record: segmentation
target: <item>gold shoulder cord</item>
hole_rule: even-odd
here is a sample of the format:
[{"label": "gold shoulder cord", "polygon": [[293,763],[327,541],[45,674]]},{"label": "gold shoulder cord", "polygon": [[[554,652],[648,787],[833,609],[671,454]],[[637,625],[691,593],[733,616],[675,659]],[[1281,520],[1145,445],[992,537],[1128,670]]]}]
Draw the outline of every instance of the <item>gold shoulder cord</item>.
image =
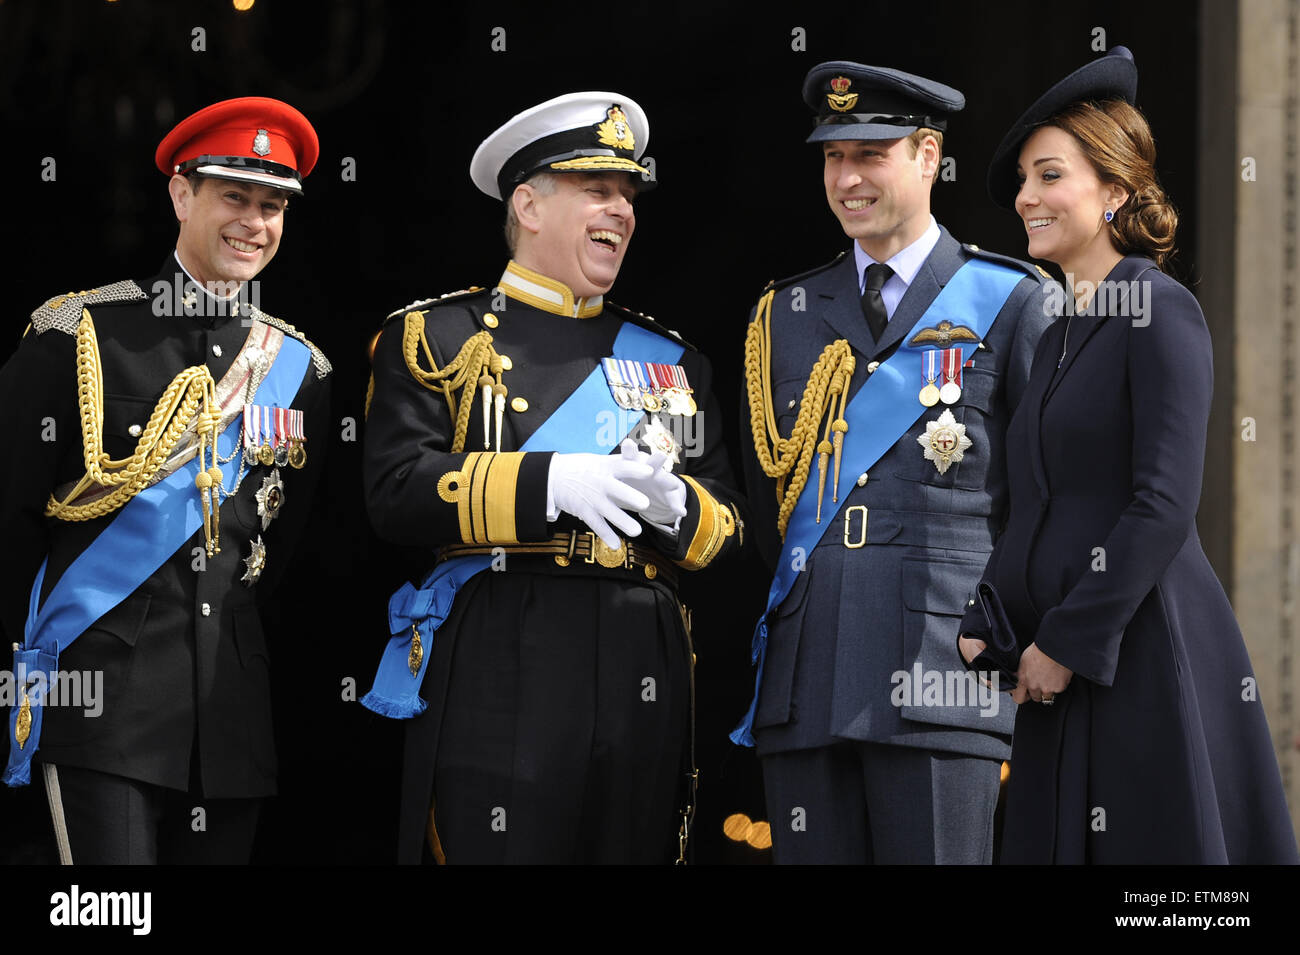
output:
[{"label": "gold shoulder cord", "polygon": [[[131,457],[112,461],[103,450],[103,391],[102,370],[95,329],[89,313],[84,308],[77,332],[78,404],[86,472],[62,502],[51,494],[46,507],[45,515],[66,521],[91,520],[116,511],[147,487],[171,454],[191,421],[195,421],[199,442],[198,453],[200,469],[196,481],[203,503],[205,537],[209,556],[219,552],[219,512],[212,505],[213,495],[218,494],[223,477],[216,461],[216,431],[221,418],[214,394],[215,384],[206,365],[188,367],[174,378],[156,405]],[[113,489],[108,493],[83,505],[71,503],[94,486]],[[205,469],[205,450],[210,448],[214,466]]]},{"label": "gold shoulder cord", "polygon": [[[788,438],[781,438],[775,421],[771,388],[771,308],[775,293],[772,289],[760,299],[755,318],[748,328],[745,346],[745,372],[754,445],[760,465],[766,475],[777,479],[778,529],[783,539],[791,515],[808,478],[814,449],[818,455],[819,478],[817,520],[819,524],[828,464],[834,456],[833,502],[838,503],[838,486],[842,445],[848,427],[844,415],[849,387],[856,361],[846,340],[840,339],[826,346],[813,368],[803,394],[795,424]],[[820,442],[816,436],[824,417],[825,429]]]},{"label": "gold shoulder cord", "polygon": [[[491,334],[486,331],[477,332],[465,342],[456,356],[440,370],[436,364],[425,333],[424,311],[413,311],[406,314],[403,341],[403,353],[408,368],[417,381],[430,390],[440,392],[445,396],[455,427],[451,453],[459,453],[464,450],[472,401],[476,388],[481,389],[484,427],[484,450],[490,450],[490,425],[495,405],[496,450],[499,451],[507,387],[501,382],[505,364],[493,347]],[[429,365],[427,371],[420,363],[420,352]],[[459,389],[461,393],[459,406],[454,393]]]}]

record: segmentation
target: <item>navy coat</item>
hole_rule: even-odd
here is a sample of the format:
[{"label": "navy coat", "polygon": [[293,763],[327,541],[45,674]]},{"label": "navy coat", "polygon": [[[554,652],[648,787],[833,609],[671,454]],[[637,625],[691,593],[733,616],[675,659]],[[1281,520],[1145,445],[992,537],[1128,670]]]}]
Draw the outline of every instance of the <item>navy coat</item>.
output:
[{"label": "navy coat", "polygon": [[[967,705],[925,705],[918,692],[898,697],[897,673],[964,673],[954,642],[958,625],[1004,518],[1006,503],[1004,430],[1027,382],[1029,365],[1039,336],[1048,323],[1040,274],[1033,266],[962,245],[942,228],[940,238],[898,305],[880,342],[874,342],[862,312],[854,257],[846,255],[824,269],[785,282],[774,297],[771,319],[773,409],[781,435],[790,434],[810,371],[826,344],[846,338],[857,357],[850,398],[867,378],[869,362],[886,360],[966,259],[984,257],[1025,271],[963,375],[962,399],[950,409],[974,445],[941,475],[916,440],[947,406],[926,408],[917,401],[915,422],[866,474],[840,476],[841,511],[826,524],[828,528],[788,595],[769,617],[768,653],[754,726],[759,754],[824,746],[844,738],[1005,759],[1015,706],[1005,694],[996,697],[996,713],[967,696]],[[752,452],[746,455],[747,490],[760,549],[770,566],[778,556],[775,482],[763,474]],[[867,507],[864,547],[845,547],[844,525],[848,507]],[[856,543],[861,519],[855,515],[848,539]],[[816,467],[803,493],[816,493]],[[825,508],[834,511],[828,478]],[[923,384],[918,360],[917,389]]]},{"label": "navy coat", "polygon": [[[1246,863],[1296,861],[1296,848],[1276,762],[1246,650],[1227,598],[1203,552],[1195,526],[1212,389],[1211,340],[1194,296],[1145,258],[1131,255],[1115,266],[1087,314],[1058,319],[1037,349],[1028,388],[1007,433],[1010,518],[985,571],[1006,609],[1021,649],[1032,643],[1075,675],[1051,707],[1025,703],[1016,717],[1002,862]],[[985,629],[978,606],[963,620],[963,631]]]}]

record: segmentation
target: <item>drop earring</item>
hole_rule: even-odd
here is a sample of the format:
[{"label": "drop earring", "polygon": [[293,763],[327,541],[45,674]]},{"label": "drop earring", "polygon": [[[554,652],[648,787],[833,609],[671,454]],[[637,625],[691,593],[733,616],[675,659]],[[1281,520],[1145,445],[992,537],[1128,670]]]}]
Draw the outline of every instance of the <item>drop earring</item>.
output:
[{"label": "drop earring", "polygon": [[1106,209],[1104,216],[1104,220],[1109,224],[1113,219],[1115,214],[1111,209]]}]

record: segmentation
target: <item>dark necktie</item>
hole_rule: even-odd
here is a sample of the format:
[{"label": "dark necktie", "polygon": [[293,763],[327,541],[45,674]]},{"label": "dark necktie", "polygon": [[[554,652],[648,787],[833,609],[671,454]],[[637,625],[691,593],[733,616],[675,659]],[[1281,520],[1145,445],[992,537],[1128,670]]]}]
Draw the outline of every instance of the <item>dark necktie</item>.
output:
[{"label": "dark necktie", "polygon": [[881,341],[888,319],[886,308],[881,292],[882,285],[894,274],[892,269],[885,264],[875,263],[868,266],[865,273],[865,290],[861,299],[862,310],[867,320],[872,336],[877,344]]}]

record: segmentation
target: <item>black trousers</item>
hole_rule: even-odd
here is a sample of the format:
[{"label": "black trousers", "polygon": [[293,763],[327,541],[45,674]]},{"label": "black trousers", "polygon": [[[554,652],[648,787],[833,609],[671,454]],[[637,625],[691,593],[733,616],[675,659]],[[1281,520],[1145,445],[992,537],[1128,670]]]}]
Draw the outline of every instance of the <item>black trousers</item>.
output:
[{"label": "black trousers", "polygon": [[778,864],[991,864],[993,848],[993,822],[1000,782],[1000,761],[958,754],[871,743],[844,742],[832,746],[773,754],[761,758],[775,859]]},{"label": "black trousers", "polygon": [[429,820],[429,804],[447,863],[666,863],[676,858],[679,811],[685,798],[685,747],[688,739],[690,658],[679,611],[666,591],[607,579],[488,572],[475,581],[480,585],[457,606],[458,617],[437,635],[436,653],[451,655],[445,688],[425,687],[442,713],[436,744],[425,732],[428,713],[412,726],[407,749],[408,765],[436,760],[430,786],[421,786],[422,815]]},{"label": "black trousers", "polygon": [[204,799],[192,784],[192,794],[101,772],[70,766],[56,766],[52,774],[46,768],[46,788],[57,830],[59,817],[66,823],[67,845],[73,864],[106,865],[137,864],[248,864],[262,799]]}]

